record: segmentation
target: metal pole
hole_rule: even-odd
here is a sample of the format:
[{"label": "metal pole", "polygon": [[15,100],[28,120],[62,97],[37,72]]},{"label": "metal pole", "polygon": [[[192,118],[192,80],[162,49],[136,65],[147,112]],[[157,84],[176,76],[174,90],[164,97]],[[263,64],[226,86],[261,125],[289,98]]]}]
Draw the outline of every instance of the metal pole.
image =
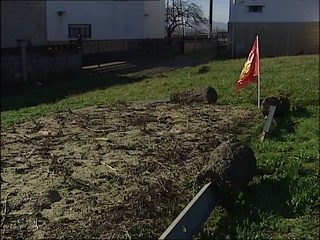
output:
[{"label": "metal pole", "polygon": [[168,34],[167,28],[169,25],[169,0],[166,0],[166,23],[165,26],[167,39],[168,37],[167,32]]},{"label": "metal pole", "polygon": [[21,76],[20,76],[23,82],[27,82],[27,65],[26,52],[25,39],[17,39],[16,41],[20,50],[20,61],[21,71],[20,69]]},{"label": "metal pole", "polygon": [[232,35],[232,58],[234,58],[235,52],[235,29],[236,13],[236,0],[233,0],[233,5],[232,10],[233,14]]},{"label": "metal pole", "polygon": [[257,91],[258,89],[258,103],[257,101],[258,108],[260,108],[260,104],[261,94],[260,79],[260,74],[259,72],[258,79],[258,84],[257,89],[258,87]]},{"label": "metal pole", "polygon": [[210,0],[209,11],[209,25],[208,38],[211,38],[212,36],[212,32],[213,16],[213,0]]},{"label": "metal pole", "polygon": [[[175,22],[176,20],[175,16],[176,18],[175,10],[175,0],[172,0],[172,15],[174,23],[175,24],[177,23]],[[171,39],[173,34],[174,34],[174,30],[171,34]]]},{"label": "metal pole", "polygon": [[185,32],[185,25],[184,21],[183,12],[182,0],[180,0],[180,9],[181,13],[182,29],[182,54],[184,54],[184,48]]},{"label": "metal pole", "polygon": [[258,62],[259,66],[258,67],[259,71],[258,76],[258,84],[257,89],[258,87],[257,91],[258,89],[258,108],[260,108],[261,91],[260,82],[260,54],[259,50],[260,52],[259,41],[259,37],[257,34],[256,38],[257,42],[257,50],[256,50],[258,53]]},{"label": "metal pole", "polygon": [[100,54],[100,42],[98,39],[98,55],[99,57],[98,68],[100,68],[101,57]]},{"label": "metal pole", "polygon": [[215,197],[215,193],[212,187],[212,183],[208,183],[202,188],[183,210],[171,224],[160,237],[159,240],[189,240],[193,239],[193,235],[197,234],[211,213],[219,204],[219,200]]},{"label": "metal pole", "polygon": [[172,0],[173,16],[173,17],[175,21],[175,15],[176,17],[175,12],[175,0]]},{"label": "metal pole", "polygon": [[166,0],[166,20],[168,23],[169,15],[168,17],[169,11],[169,0]]}]

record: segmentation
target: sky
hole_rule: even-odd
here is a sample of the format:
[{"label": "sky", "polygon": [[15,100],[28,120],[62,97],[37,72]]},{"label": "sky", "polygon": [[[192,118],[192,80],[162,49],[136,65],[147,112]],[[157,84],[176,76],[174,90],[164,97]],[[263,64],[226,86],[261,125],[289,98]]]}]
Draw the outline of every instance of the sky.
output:
[{"label": "sky", "polygon": [[[229,0],[213,0],[213,21],[216,22],[220,22],[227,23],[229,20]],[[209,18],[209,4],[210,0],[190,0],[190,1],[195,3],[202,7],[203,10],[207,18],[208,16]]]}]

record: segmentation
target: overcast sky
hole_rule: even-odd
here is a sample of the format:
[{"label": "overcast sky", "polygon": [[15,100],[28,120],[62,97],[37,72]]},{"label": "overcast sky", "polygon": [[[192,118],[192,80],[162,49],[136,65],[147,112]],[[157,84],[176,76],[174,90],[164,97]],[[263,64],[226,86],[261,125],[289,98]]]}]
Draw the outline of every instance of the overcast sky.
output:
[{"label": "overcast sky", "polygon": [[[229,20],[229,0],[213,0],[214,3],[213,8],[213,21],[227,23]],[[207,17],[209,16],[209,0],[189,0],[192,2],[196,3],[201,6],[204,12]]]}]

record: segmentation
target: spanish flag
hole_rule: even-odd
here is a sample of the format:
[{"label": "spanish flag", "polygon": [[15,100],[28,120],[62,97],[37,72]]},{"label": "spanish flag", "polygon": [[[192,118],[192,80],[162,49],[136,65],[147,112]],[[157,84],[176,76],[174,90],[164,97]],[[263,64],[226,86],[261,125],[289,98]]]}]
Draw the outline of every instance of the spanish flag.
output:
[{"label": "spanish flag", "polygon": [[237,94],[240,89],[247,87],[250,83],[254,83],[258,84],[258,91],[260,90],[259,87],[260,81],[259,76],[260,78],[260,67],[259,46],[259,42],[258,35],[257,35],[249,54],[249,55],[244,65],[242,70],[238,82],[237,80],[236,88]]}]

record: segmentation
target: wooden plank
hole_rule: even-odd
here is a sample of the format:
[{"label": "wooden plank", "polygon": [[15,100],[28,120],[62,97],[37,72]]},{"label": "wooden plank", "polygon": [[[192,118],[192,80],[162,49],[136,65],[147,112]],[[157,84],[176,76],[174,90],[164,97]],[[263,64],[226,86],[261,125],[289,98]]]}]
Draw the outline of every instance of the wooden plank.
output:
[{"label": "wooden plank", "polygon": [[218,206],[218,200],[215,198],[213,189],[211,183],[207,183],[197,194],[189,203],[185,208],[160,237],[159,239],[163,240],[176,239],[185,239],[183,240],[191,239],[196,234],[197,234],[211,213],[214,209],[214,208]]}]

